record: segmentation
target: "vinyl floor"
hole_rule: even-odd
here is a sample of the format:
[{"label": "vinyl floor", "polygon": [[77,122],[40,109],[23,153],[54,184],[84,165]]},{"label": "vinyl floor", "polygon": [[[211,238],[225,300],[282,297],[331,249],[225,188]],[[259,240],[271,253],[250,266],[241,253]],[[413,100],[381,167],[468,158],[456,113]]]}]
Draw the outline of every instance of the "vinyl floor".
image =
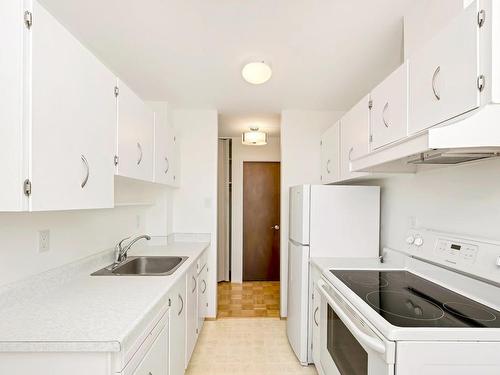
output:
[{"label": "vinyl floor", "polygon": [[275,318],[227,318],[214,321],[206,321],[190,361],[186,375],[282,375],[288,374],[293,375],[317,375],[314,366],[303,367],[298,362],[288,342],[286,335],[286,321]]}]

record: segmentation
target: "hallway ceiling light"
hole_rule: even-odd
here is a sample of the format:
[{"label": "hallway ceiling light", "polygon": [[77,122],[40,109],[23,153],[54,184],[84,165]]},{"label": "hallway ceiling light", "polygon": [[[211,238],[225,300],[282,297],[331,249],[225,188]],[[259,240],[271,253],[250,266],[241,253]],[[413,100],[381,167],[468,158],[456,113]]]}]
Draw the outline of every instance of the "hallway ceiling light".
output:
[{"label": "hallway ceiling light", "polygon": [[244,132],[242,135],[242,143],[246,145],[265,145],[267,144],[268,136],[266,132],[261,131],[260,132],[258,127],[252,127],[249,132]]},{"label": "hallway ceiling light", "polygon": [[252,84],[257,85],[262,84],[266,82],[271,78],[272,74],[272,70],[270,66],[263,61],[258,62],[251,62],[246,64],[243,68],[241,73],[243,78],[248,82]]}]

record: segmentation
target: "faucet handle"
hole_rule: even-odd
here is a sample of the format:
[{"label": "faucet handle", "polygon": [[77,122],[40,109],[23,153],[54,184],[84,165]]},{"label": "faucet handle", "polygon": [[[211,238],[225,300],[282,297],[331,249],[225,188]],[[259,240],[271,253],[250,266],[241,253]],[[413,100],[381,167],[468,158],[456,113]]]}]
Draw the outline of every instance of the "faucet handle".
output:
[{"label": "faucet handle", "polygon": [[123,243],[131,238],[131,236],[127,236],[129,237],[124,238],[118,242],[117,246],[116,244],[116,249],[118,250],[122,250],[122,245]]}]

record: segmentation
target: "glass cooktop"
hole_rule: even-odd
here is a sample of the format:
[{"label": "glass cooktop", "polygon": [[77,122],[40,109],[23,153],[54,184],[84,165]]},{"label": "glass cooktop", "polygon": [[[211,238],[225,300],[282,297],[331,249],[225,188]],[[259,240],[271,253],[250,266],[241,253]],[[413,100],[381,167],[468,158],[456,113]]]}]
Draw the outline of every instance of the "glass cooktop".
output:
[{"label": "glass cooktop", "polygon": [[409,272],[405,271],[340,270],[330,270],[330,272],[343,282],[372,308],[392,325],[403,327],[473,327],[500,328],[500,312],[472,300]]}]

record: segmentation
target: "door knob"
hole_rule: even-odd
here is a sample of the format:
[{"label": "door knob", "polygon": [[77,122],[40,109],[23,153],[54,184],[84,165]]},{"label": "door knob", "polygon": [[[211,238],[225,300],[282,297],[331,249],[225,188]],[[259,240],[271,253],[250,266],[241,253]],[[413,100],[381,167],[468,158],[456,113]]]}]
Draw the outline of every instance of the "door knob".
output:
[{"label": "door knob", "polygon": [[275,226],[271,227],[271,229],[279,230],[280,228],[280,226],[278,225],[273,225]]}]

